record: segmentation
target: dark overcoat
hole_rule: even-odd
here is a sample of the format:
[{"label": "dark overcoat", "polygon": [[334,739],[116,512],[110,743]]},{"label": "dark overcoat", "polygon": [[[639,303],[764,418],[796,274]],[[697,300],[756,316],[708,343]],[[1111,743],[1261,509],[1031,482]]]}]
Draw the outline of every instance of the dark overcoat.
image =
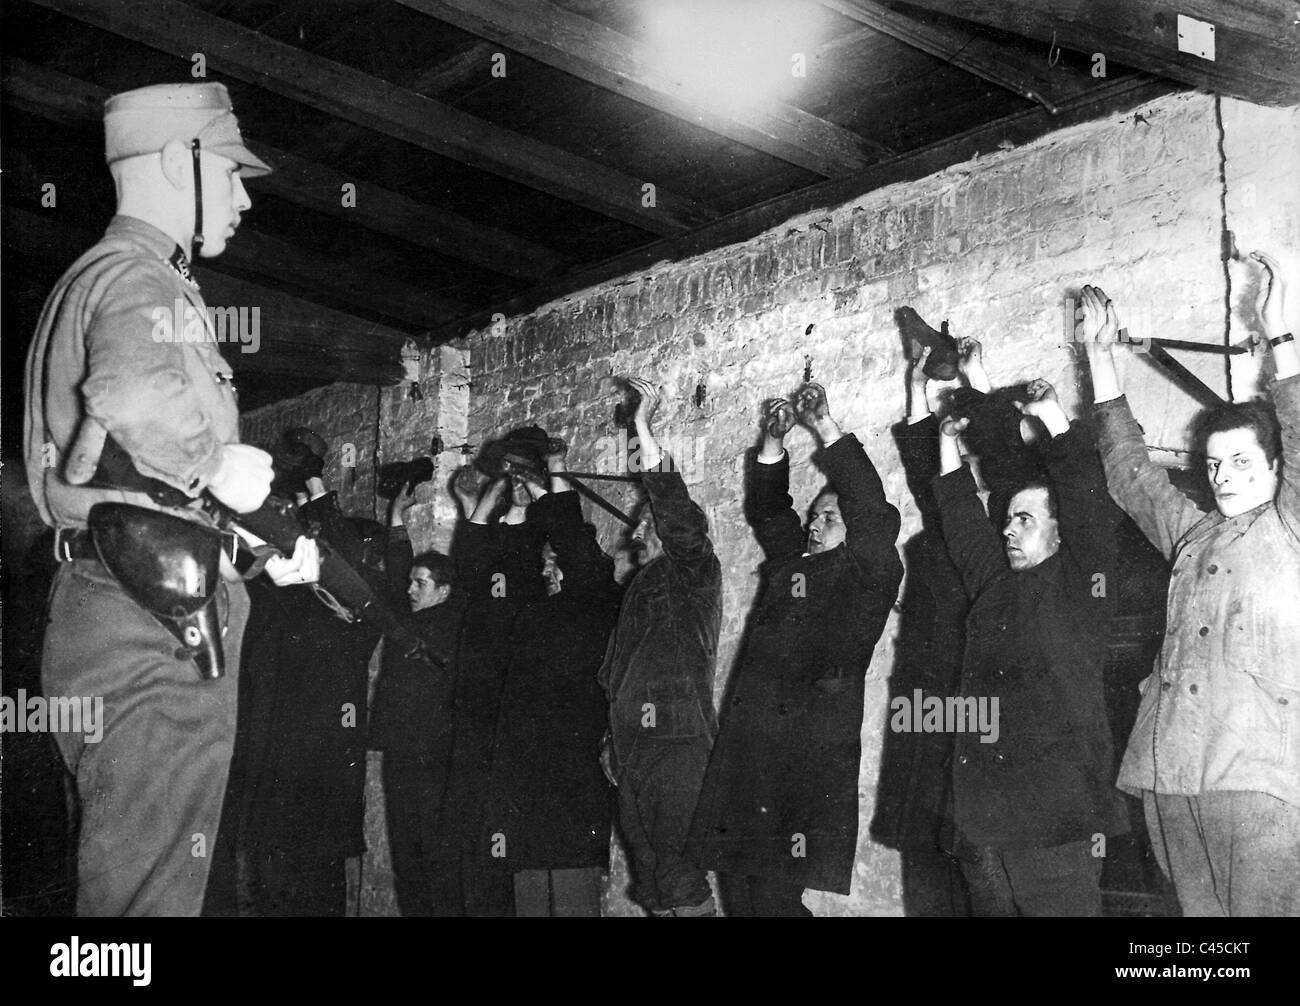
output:
[{"label": "dark overcoat", "polygon": [[618,616],[621,592],[613,576],[613,562],[599,547],[592,526],[585,524],[577,492],[550,493],[530,505],[528,518],[551,544],[563,575],[561,592],[528,603],[515,618],[491,765],[491,793],[485,823],[486,835],[501,834],[507,839],[499,863],[510,870],[608,867],[612,793],[599,764],[600,741],[606,728],[608,706],[596,677],[605,653],[608,638]]},{"label": "dark overcoat", "polygon": [[1045,848],[1128,831],[1125,812],[1114,784],[1116,770],[1103,686],[1116,584],[1116,530],[1124,515],[1110,500],[1097,451],[1077,424],[1050,441],[1043,454],[1058,503],[1059,551],[1031,569],[1014,573],[1007,564],[1002,538],[985,517],[970,470],[964,467],[934,480],[947,544],[971,599],[960,695],[978,702],[998,702],[995,732],[958,731],[955,736],[952,779],[954,832],[947,844],[958,855],[971,846]]},{"label": "dark overcoat", "polygon": [[845,894],[849,893],[858,835],[858,786],[865,674],[902,580],[902,566],[895,545],[900,525],[898,511],[886,501],[879,477],[857,438],[849,433],[821,452],[820,464],[837,494],[848,537],[843,545],[818,555],[805,555],[802,523],[788,493],[788,456],[773,464],[752,463],[746,501],[747,516],[766,555],[764,581],[742,658],[737,665],[721,715],[720,730],[693,823],[688,851],[702,867]]},{"label": "dark overcoat", "polygon": [[[922,521],[922,530],[903,547],[908,572],[902,598],[896,663],[888,683],[891,706],[898,697],[912,703],[919,689],[923,695],[954,696],[959,687],[968,603],[959,573],[953,564],[940,532],[940,519],[930,480],[939,472],[937,417],[930,415],[916,423],[897,423],[893,432],[907,480]],[[873,840],[897,850],[936,851],[949,811],[952,733],[885,730],[872,831]]]}]

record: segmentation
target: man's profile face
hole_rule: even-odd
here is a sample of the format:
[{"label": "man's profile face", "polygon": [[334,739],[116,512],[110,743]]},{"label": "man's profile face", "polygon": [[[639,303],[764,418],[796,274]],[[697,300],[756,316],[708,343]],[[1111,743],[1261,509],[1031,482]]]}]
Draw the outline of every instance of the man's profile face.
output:
[{"label": "man's profile face", "polygon": [[834,549],[844,542],[846,537],[846,529],[838,503],[838,497],[832,493],[824,493],[816,498],[810,511],[807,542],[807,552],[814,555]]},{"label": "man's profile face", "polygon": [[643,566],[649,563],[663,553],[662,542],[658,534],[650,504],[646,503],[640,510],[638,521],[630,533],[629,538],[637,564]]},{"label": "man's profile face", "polygon": [[1058,520],[1051,516],[1048,491],[1041,487],[1032,487],[1016,493],[1010,501],[1006,526],[1003,533],[1008,561],[1012,570],[1017,572],[1031,569],[1052,556],[1059,550],[1060,542]]},{"label": "man's profile face", "polygon": [[240,165],[232,159],[213,152],[203,151],[200,157],[203,191],[203,244],[199,252],[203,258],[215,257],[221,254],[239,226],[241,214],[251,208],[251,200],[244,186],[240,173]]},{"label": "man's profile face", "polygon": [[1271,501],[1276,493],[1279,473],[1277,461],[1270,465],[1253,428],[1244,427],[1215,433],[1208,438],[1206,445],[1207,474],[1213,490],[1217,509],[1226,517],[1232,517]]},{"label": "man's profile face", "polygon": [[558,559],[550,544],[546,543],[542,550],[542,558],[543,562],[542,575],[548,596],[553,596],[561,592],[564,575],[558,563]]},{"label": "man's profile face", "polygon": [[450,594],[450,585],[440,585],[433,578],[430,570],[422,566],[414,566],[410,572],[407,594],[412,613],[444,603]]}]

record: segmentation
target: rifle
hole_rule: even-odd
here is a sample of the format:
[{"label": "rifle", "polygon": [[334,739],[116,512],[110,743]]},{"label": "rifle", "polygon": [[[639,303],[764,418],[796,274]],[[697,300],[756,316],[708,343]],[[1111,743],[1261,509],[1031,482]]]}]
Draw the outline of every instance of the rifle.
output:
[{"label": "rifle", "polygon": [[420,637],[408,629],[345,558],[325,539],[304,528],[297,518],[295,504],[270,495],[258,510],[242,514],[234,512],[205,490],[203,494],[203,506],[221,528],[232,531],[243,530],[261,539],[282,555],[291,555],[299,537],[315,538],[320,555],[319,585],[360,618],[378,630],[407,657],[440,669],[445,668],[445,662],[428,651]]}]

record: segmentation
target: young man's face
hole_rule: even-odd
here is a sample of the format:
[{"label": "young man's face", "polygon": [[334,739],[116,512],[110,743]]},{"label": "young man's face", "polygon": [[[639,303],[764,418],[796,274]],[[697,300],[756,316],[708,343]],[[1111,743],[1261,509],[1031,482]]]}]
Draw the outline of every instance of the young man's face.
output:
[{"label": "young man's face", "polygon": [[203,244],[200,250],[201,257],[216,257],[222,253],[239,226],[241,214],[251,208],[251,199],[245,189],[240,173],[240,165],[232,159],[213,152],[203,151],[200,156],[203,190]]},{"label": "young man's face", "polygon": [[822,493],[814,502],[810,511],[807,542],[807,550],[809,554],[817,554],[832,550],[845,541],[846,531],[836,494]]},{"label": "young man's face", "polygon": [[1253,429],[1247,427],[1214,433],[1208,439],[1206,445],[1207,474],[1213,489],[1217,508],[1226,517],[1233,517],[1272,500],[1276,493],[1278,478],[1278,465],[1276,461],[1270,465]]},{"label": "young man's face", "polygon": [[430,570],[422,566],[412,567],[410,574],[407,593],[412,613],[444,603],[450,594],[450,585],[439,585],[433,578]]},{"label": "young man's face", "polygon": [[1005,549],[1011,569],[1018,572],[1033,568],[1056,553],[1060,547],[1059,527],[1056,518],[1050,516],[1049,494],[1045,488],[1031,487],[1015,494],[1009,503],[1007,524],[1004,529]]},{"label": "young man's face", "polygon": [[561,592],[564,575],[558,563],[556,554],[548,542],[543,546],[542,555],[543,564],[542,575],[548,596],[553,596]]},{"label": "young man's face", "polygon": [[644,566],[663,553],[662,542],[658,534],[650,505],[647,503],[641,507],[638,521],[628,537],[634,554],[634,561],[639,565]]}]

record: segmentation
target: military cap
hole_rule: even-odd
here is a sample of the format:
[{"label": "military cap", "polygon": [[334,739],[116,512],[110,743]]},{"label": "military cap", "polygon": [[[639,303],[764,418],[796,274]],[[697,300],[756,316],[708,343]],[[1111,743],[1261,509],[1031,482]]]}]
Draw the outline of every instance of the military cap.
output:
[{"label": "military cap", "polygon": [[153,85],[113,95],[105,103],[106,161],[110,164],[129,157],[161,151],[168,142],[179,141],[188,146],[198,137],[202,149],[226,156],[241,165],[243,177],[257,177],[269,173],[273,169],[245,147],[225,84],[216,82]]}]

